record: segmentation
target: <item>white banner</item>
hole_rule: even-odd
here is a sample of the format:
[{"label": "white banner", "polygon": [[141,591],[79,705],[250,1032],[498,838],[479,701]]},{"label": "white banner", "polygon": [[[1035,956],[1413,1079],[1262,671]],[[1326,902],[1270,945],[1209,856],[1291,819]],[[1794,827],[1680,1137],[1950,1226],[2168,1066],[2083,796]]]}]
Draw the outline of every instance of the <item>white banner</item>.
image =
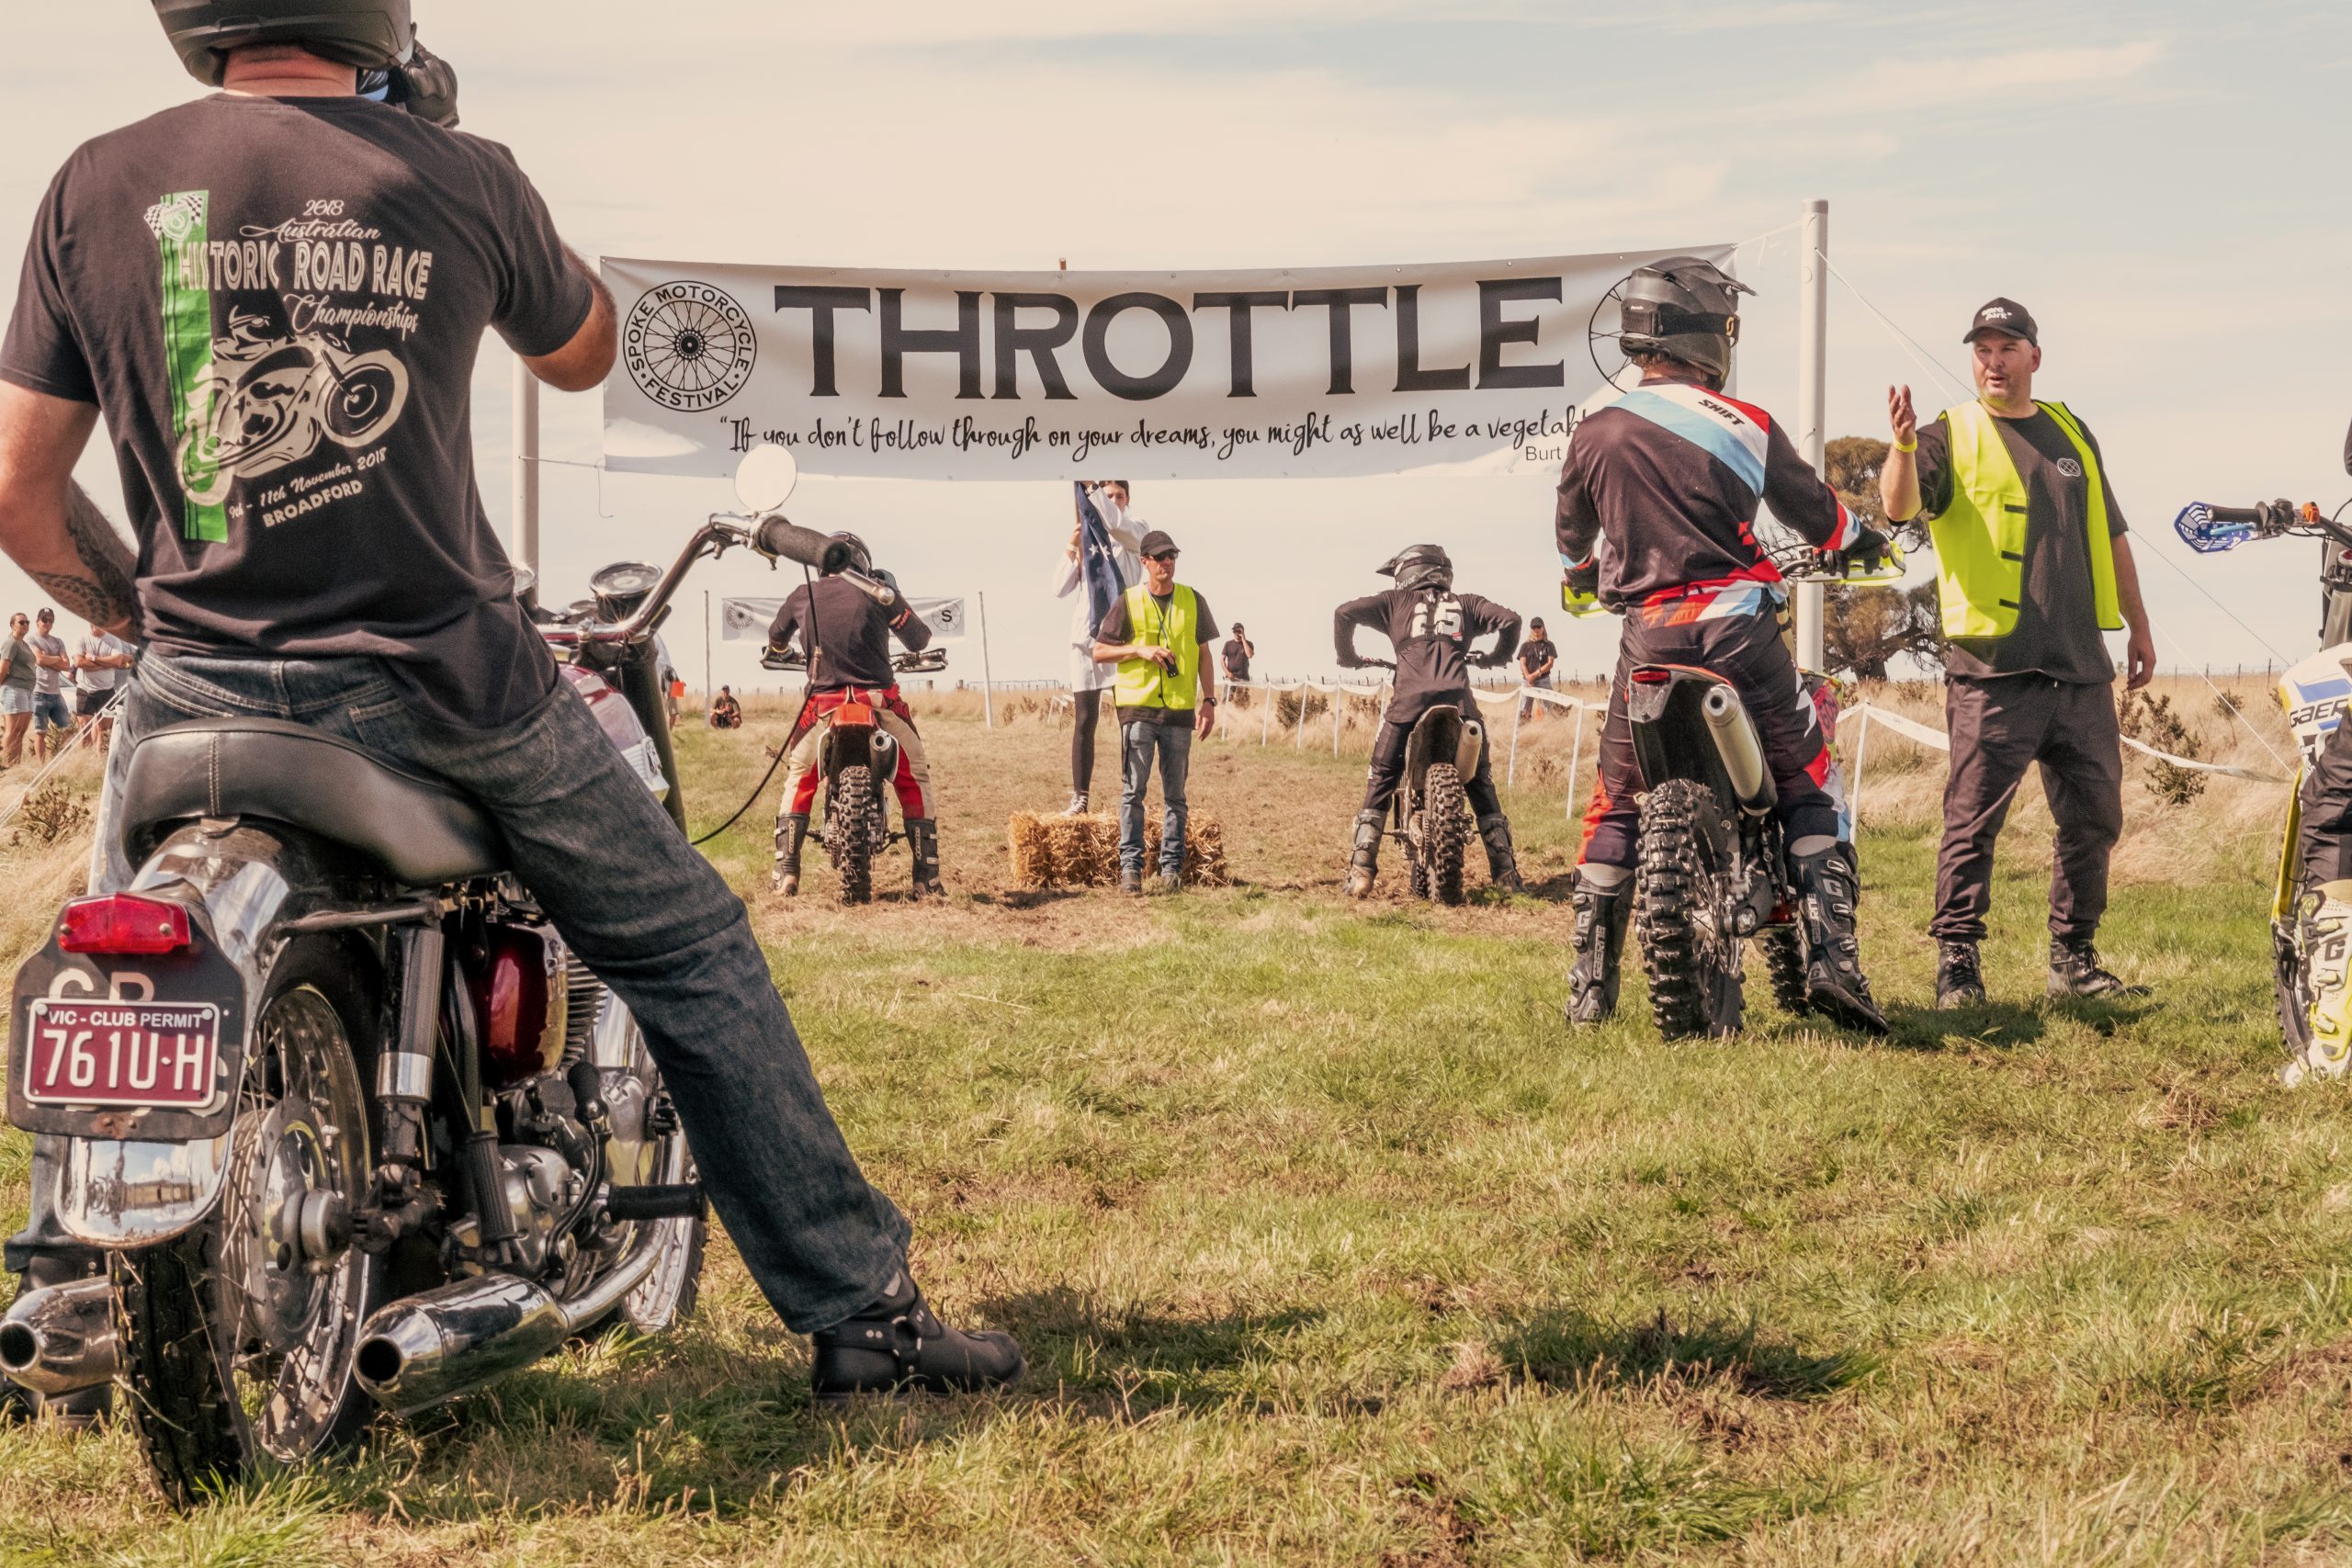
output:
[{"label": "white banner", "polygon": [[1577,408],[1607,387],[1588,334],[1617,326],[1611,288],[1638,264],[1686,253],[1729,264],[1730,246],[1473,263],[1222,272],[949,274],[605,259],[602,271],[622,314],[620,361],[604,389],[605,465],[618,470],[724,478],[756,442],[788,445],[807,474],[928,479],[1032,479],[1321,477],[1437,469],[1481,473],[1557,469]]},{"label": "white banner", "polygon": [[[721,600],[721,641],[763,641],[785,600],[781,598],[729,598]],[[966,634],[966,602],[963,597],[926,598],[910,596],[909,603],[915,614],[932,628],[933,641],[961,640]]]}]

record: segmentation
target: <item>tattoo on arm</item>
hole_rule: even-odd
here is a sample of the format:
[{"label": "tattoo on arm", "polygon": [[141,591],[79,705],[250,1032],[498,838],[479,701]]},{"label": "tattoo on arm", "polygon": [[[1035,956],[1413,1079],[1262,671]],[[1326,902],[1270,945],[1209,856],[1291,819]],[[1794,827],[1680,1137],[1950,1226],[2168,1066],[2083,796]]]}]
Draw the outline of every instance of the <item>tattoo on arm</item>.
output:
[{"label": "tattoo on arm", "polygon": [[68,610],[104,630],[130,621],[136,615],[135,562],[126,545],[80,486],[69,483],[66,502],[66,527],[84,570],[74,573],[34,572],[30,575]]}]

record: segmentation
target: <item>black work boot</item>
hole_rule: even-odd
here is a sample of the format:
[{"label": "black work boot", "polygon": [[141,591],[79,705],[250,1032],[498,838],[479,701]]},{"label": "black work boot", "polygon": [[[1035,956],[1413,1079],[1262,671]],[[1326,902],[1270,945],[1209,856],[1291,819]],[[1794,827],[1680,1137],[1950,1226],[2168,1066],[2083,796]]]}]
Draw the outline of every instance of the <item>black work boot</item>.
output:
[{"label": "black work boot", "polygon": [[1569,975],[1570,997],[1564,1014],[1571,1025],[1594,1025],[1611,1018],[1618,1001],[1622,952],[1631,912],[1633,884],[1631,877],[1613,887],[1602,890],[1579,878],[1570,898],[1575,914],[1573,946],[1577,957]]},{"label": "black work boot", "polygon": [[1940,1010],[1983,1005],[1987,998],[1982,977],[1977,943],[1960,940],[1939,940],[1936,984],[1936,1005]]},{"label": "black work boot", "polygon": [[897,1394],[911,1392],[948,1393],[1009,1386],[1021,1379],[1026,1365],[1017,1341],[1002,1332],[967,1333],[944,1326],[927,1305],[915,1283],[901,1270],[895,1278],[891,1292],[861,1313],[812,1334],[812,1391],[818,1404],[835,1404],[863,1393]]},{"label": "black work boot", "polygon": [[1479,818],[1476,824],[1487,852],[1489,866],[1489,880],[1492,885],[1510,892],[1523,891],[1523,883],[1517,868],[1510,825],[1507,817],[1498,812],[1491,816]]},{"label": "black work boot", "polygon": [[2102,966],[2091,940],[2052,938],[2048,996],[2105,998],[2146,996],[2148,987],[2131,985]]},{"label": "black work boot", "polygon": [[800,887],[802,849],[808,833],[809,818],[807,814],[786,814],[779,816],[776,829],[773,887],[785,897],[796,897]]},{"label": "black work boot", "polygon": [[1790,857],[1800,897],[1800,913],[1808,943],[1807,1000],[1815,1010],[1845,1027],[1873,1034],[1888,1033],[1887,1022],[1876,1006],[1860,967],[1855,923],[1860,882],[1849,845],[1837,844],[1809,855]]},{"label": "black work boot", "polygon": [[906,818],[905,829],[912,862],[912,891],[916,897],[944,896],[944,885],[941,879],[937,828],[935,820],[924,818]]},{"label": "black work boot", "polygon": [[1371,895],[1376,879],[1378,852],[1385,832],[1385,813],[1361,812],[1356,819],[1346,887],[1349,897],[1361,899]]}]

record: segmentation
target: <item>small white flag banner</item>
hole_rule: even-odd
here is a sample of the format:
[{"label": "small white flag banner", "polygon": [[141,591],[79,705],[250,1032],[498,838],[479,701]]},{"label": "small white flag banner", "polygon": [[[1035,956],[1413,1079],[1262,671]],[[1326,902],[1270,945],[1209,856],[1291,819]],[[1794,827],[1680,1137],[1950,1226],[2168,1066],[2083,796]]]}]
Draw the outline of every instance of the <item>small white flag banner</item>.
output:
[{"label": "small white flag banner", "polygon": [[[721,601],[721,640],[764,642],[773,623],[784,602],[783,598],[729,598]],[[966,601],[964,597],[910,597],[909,603],[918,616],[931,627],[933,641],[962,640],[966,636]]]}]

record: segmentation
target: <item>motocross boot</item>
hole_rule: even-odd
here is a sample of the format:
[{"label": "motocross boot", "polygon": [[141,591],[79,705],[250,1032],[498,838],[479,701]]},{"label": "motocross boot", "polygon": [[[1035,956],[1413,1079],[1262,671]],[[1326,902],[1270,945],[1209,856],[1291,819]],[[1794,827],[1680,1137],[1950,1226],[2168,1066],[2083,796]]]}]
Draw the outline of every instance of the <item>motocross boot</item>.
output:
[{"label": "motocross boot", "polygon": [[1366,811],[1360,814],[1356,820],[1347,883],[1348,897],[1359,899],[1369,897],[1377,876],[1377,858],[1385,829],[1385,817],[1383,813]]},{"label": "motocross boot", "polygon": [[934,819],[909,818],[904,823],[912,863],[912,891],[916,897],[943,896],[944,891],[940,871],[937,827]]},{"label": "motocross boot", "polygon": [[812,1334],[812,1393],[819,1404],[839,1404],[861,1393],[897,1394],[912,1392],[945,1393],[1006,1387],[1019,1381],[1026,1368],[1023,1353],[1012,1336],[999,1332],[967,1333],[944,1326],[928,1306],[915,1284],[902,1270],[895,1277],[889,1293],[857,1314]]},{"label": "motocross boot", "polygon": [[2106,998],[2145,996],[2148,988],[2129,984],[2101,965],[2093,942],[2087,939],[2070,940],[2052,937],[2050,953],[2050,973],[2046,989],[2048,996]]},{"label": "motocross boot", "polygon": [[1616,1010],[1620,986],[1620,964],[1631,911],[1633,886],[1631,877],[1610,888],[1598,887],[1580,876],[1570,898],[1575,914],[1573,946],[1577,959],[1569,974],[1570,998],[1564,1013],[1571,1025],[1592,1025],[1607,1021]]},{"label": "motocross boot", "polygon": [[2311,1000],[2307,1016],[2308,1043],[2279,1074],[2289,1088],[2316,1077],[2342,1077],[2352,1062],[2352,881],[2334,881],[2318,886],[2319,905],[2304,920],[2302,937]]},{"label": "motocross boot", "polygon": [[1490,884],[1508,892],[1523,892],[1524,885],[1517,866],[1508,818],[1498,812],[1491,816],[1479,818],[1476,824],[1487,854]]},{"label": "motocross boot", "polygon": [[791,813],[779,816],[776,831],[773,884],[775,891],[786,897],[797,897],[801,881],[801,852],[808,834],[809,818],[806,813]]},{"label": "motocross boot", "polygon": [[1859,877],[1850,845],[1839,843],[1804,856],[1791,855],[1808,952],[1806,999],[1817,1011],[1848,1028],[1872,1034],[1887,1034],[1888,1023],[1875,1004],[1860,967],[1856,928]]}]

